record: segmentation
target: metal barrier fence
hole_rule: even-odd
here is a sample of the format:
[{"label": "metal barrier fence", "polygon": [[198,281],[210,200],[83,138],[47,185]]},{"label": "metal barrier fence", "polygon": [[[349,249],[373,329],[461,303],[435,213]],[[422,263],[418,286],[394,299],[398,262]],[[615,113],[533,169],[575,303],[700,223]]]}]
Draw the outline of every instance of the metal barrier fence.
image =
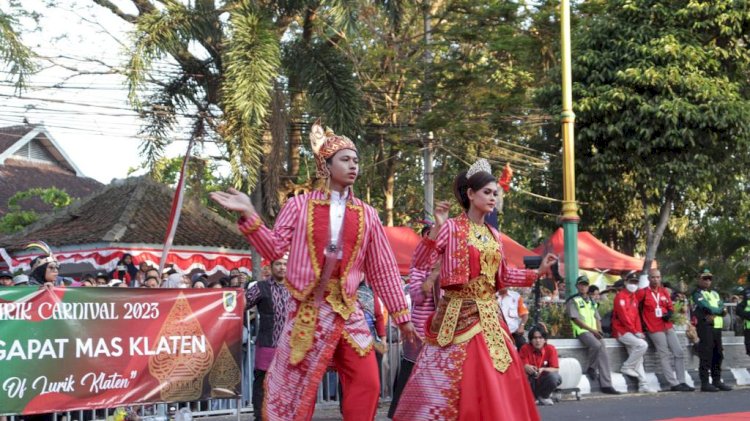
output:
[{"label": "metal barrier fence", "polygon": [[[253,412],[251,397],[255,352],[251,329],[258,330],[258,318],[249,310],[246,315],[245,331],[243,335],[247,340],[243,347],[242,384],[242,396],[238,399],[211,399],[200,401],[129,406],[144,421],[186,420],[180,416],[180,410],[189,409],[190,417],[220,416],[236,416],[240,420],[240,415]],[[381,366],[381,401],[390,401],[393,393],[392,386],[400,367],[401,347],[398,338],[398,330],[392,326],[387,326],[388,352],[383,358]],[[338,377],[335,371],[329,370],[324,376],[318,389],[316,405],[328,407],[338,405],[340,400],[340,391]],[[51,421],[86,421],[105,420],[114,413],[114,409],[105,409],[101,410],[83,410],[52,414]],[[734,331],[736,335],[741,335],[743,326],[742,319],[736,316],[736,303],[725,303],[726,313],[724,327],[724,331]],[[564,302],[548,302],[544,305],[564,305]],[[18,421],[17,417],[9,416],[7,421]]]},{"label": "metal barrier fence", "polygon": [[[254,412],[251,401],[255,354],[252,331],[257,332],[259,320],[252,311],[247,311],[243,335],[242,382],[242,394],[241,398],[221,399],[211,399],[199,401],[128,406],[143,421],[161,421],[185,419],[180,411],[187,408],[191,417],[222,416],[236,416],[240,420],[240,415]],[[397,328],[387,328],[388,352],[383,358],[381,369],[381,400],[391,401],[393,380],[399,369],[401,350],[398,341]],[[316,405],[325,406],[339,405],[340,393],[338,374],[330,369],[325,375],[318,388]],[[50,421],[88,421],[105,420],[114,414],[115,409],[109,409],[72,411],[50,414]],[[8,421],[19,421],[19,416],[7,416]]]}]

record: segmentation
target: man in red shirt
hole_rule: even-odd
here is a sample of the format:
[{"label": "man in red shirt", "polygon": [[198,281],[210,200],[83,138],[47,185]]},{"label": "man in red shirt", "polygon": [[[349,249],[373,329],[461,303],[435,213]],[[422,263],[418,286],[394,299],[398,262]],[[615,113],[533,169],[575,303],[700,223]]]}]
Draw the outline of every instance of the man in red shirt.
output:
[{"label": "man in red shirt", "polygon": [[670,320],[674,311],[674,307],[669,292],[661,284],[661,275],[659,269],[652,269],[648,271],[649,287],[637,291],[638,300],[642,306],[642,319],[649,337],[655,346],[659,357],[662,372],[671,387],[670,391],[692,392],[694,388],[685,383],[685,367],[683,349],[673,328],[673,324]]},{"label": "man in red shirt", "polygon": [[529,342],[522,346],[519,354],[524,365],[525,372],[527,373],[531,388],[536,399],[543,405],[551,405],[554,403],[550,398],[551,393],[560,385],[562,381],[559,371],[558,353],[555,347],[547,343],[547,330],[534,325],[529,331]]},{"label": "man in red shirt", "polygon": [[639,392],[654,393],[658,392],[648,386],[643,364],[643,358],[648,348],[642,328],[639,312],[639,303],[636,295],[639,280],[636,272],[627,276],[625,284],[626,288],[618,292],[614,299],[612,318],[612,335],[628,349],[628,359],[623,362],[620,372],[625,375],[637,378],[639,382]]}]

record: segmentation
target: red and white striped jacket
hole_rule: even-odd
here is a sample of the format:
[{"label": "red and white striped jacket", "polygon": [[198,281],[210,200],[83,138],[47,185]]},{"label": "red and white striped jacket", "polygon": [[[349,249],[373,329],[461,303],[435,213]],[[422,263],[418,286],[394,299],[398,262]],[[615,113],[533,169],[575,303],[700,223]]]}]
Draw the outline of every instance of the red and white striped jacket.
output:
[{"label": "red and white striped jacket", "polygon": [[[439,257],[443,260],[440,272],[440,287],[447,287],[466,284],[470,280],[469,267],[470,269],[468,247],[469,220],[465,213],[454,218],[450,218],[441,226],[436,240],[424,237],[415,250],[413,264],[418,270],[429,271],[434,265]],[[533,285],[537,275],[536,271],[509,267],[503,253],[501,237],[498,231],[486,223],[499,245],[498,252],[502,257],[502,263],[496,275],[496,288],[511,287],[524,287]]]},{"label": "red and white striped jacket", "polygon": [[[320,191],[313,192],[291,198],[286,203],[277,218],[273,230],[267,228],[256,213],[252,218],[239,220],[240,230],[263,257],[272,261],[281,257],[289,250],[287,268],[287,283],[294,298],[303,301],[314,289],[322,271],[324,259],[324,249],[330,238],[329,228],[330,222],[329,212],[330,202],[327,194]],[[356,291],[363,274],[374,291],[383,301],[395,323],[399,324],[411,320],[396,261],[377,213],[372,207],[350,195],[345,209],[342,239],[343,254],[340,266],[340,276],[344,278],[343,287],[346,302],[356,302]]]}]

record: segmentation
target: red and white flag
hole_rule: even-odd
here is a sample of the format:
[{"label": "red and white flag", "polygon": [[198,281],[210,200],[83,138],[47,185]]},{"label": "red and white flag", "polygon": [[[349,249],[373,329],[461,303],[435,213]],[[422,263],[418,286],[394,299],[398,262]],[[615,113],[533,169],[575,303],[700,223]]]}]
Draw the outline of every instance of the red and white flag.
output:
[{"label": "red and white flag", "polygon": [[195,139],[191,139],[188,146],[181,168],[179,179],[175,190],[175,194],[173,198],[167,230],[166,236],[164,242],[164,246],[159,265],[159,273],[163,272],[167,259],[168,254],[173,242],[180,216],[184,195],[187,166],[190,157],[190,153]]}]

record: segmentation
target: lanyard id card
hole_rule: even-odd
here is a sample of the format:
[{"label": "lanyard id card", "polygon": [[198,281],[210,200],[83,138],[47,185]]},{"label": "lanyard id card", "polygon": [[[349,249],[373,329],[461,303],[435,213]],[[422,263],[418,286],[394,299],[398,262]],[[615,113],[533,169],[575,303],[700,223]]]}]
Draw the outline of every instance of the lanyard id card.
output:
[{"label": "lanyard id card", "polygon": [[656,307],[655,310],[655,317],[660,318],[664,315],[660,306],[660,294],[658,293],[654,294],[652,291],[651,293],[654,299]]}]

